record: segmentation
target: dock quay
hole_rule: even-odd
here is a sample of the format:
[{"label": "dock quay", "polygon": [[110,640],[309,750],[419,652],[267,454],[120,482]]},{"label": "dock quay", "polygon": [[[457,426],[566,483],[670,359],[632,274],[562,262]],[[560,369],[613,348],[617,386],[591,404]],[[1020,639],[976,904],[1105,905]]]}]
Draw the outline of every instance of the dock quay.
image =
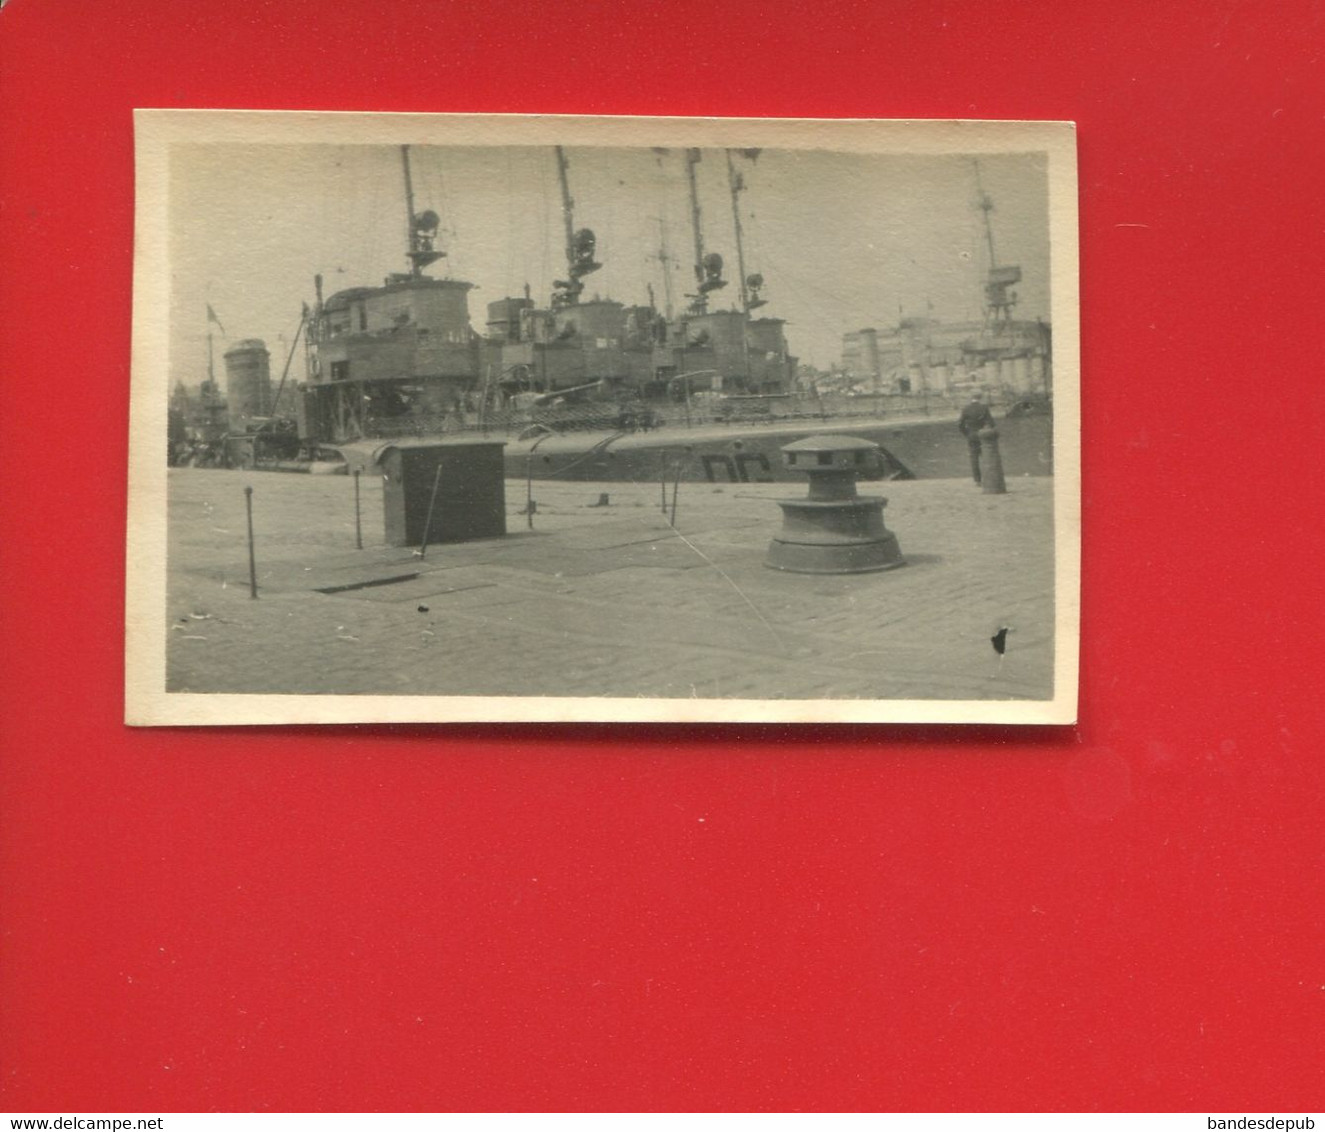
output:
[{"label": "dock quay", "polygon": [[[776,500],[804,492],[790,483],[680,483],[672,527],[657,483],[535,482],[531,528],[524,478],[506,480],[507,536],[429,547],[425,556],[384,542],[381,479],[361,476],[363,549],[355,549],[354,483],[346,476],[254,476],[250,471],[174,468],[168,474],[167,688],[169,692],[455,696],[562,696],[745,699],[1049,699],[1053,694],[1054,602],[1053,478],[1010,476],[1008,495],[988,497],[966,479],[929,479],[861,484],[861,493],[886,495],[888,524],[900,537],[907,565],[884,573],[818,578],[766,569],[764,557],[781,520]],[[258,600],[250,599],[244,487],[252,485]],[[989,639],[1003,627],[1011,628],[1005,655],[997,655]]]}]

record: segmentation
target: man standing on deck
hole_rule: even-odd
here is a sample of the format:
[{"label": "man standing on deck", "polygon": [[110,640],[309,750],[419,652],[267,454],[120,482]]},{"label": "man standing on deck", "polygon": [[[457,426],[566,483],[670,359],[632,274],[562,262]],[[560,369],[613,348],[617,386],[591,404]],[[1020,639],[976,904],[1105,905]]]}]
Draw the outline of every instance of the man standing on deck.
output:
[{"label": "man standing on deck", "polygon": [[974,481],[977,485],[981,483],[981,442],[979,436],[981,430],[995,427],[995,422],[991,412],[979,392],[974,392],[970,401],[960,412],[958,427],[967,440],[970,456],[971,468]]}]

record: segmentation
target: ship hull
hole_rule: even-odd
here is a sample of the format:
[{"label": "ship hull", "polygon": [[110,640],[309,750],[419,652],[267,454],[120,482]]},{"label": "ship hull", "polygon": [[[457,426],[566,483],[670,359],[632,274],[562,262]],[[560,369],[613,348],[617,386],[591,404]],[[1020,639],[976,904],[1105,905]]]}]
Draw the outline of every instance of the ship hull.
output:
[{"label": "ship hull", "polygon": [[[645,434],[580,433],[509,442],[505,450],[506,474],[513,478],[552,479],[591,482],[657,482],[662,479],[712,483],[775,482],[804,482],[804,475],[783,465],[781,447],[813,434],[849,435],[878,443],[885,454],[881,466],[861,478],[961,478],[970,476],[968,447],[952,418],[885,421],[867,418],[744,428],[666,428]],[[1053,435],[1051,415],[1013,417],[998,421],[1003,468],[1006,476],[1048,476],[1053,474]]]}]

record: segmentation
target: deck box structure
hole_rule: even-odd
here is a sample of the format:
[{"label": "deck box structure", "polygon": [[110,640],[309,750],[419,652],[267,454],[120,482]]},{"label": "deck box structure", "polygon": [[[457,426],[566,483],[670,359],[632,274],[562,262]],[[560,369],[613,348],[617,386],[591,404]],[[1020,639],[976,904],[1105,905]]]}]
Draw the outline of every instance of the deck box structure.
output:
[{"label": "deck box structure", "polygon": [[[382,472],[386,542],[395,546],[417,546],[422,543],[426,526],[429,545],[503,536],[506,532],[502,441],[411,442],[403,441],[382,447],[376,457]],[[427,519],[432,504],[431,524]]]}]

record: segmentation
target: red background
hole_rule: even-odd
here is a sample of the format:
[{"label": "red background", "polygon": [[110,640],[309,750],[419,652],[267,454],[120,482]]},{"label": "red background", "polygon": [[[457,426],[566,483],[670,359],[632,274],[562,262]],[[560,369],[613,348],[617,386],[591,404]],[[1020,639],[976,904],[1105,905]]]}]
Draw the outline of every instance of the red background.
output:
[{"label": "red background", "polygon": [[[4,515],[0,535],[3,620],[2,1105],[19,1110],[370,1109],[1301,1109],[1321,1105],[1325,972],[1320,929],[1321,333],[1324,8],[1318,3],[839,3],[506,4],[13,0],[0,15]],[[1077,729],[453,727],[130,731],[120,724],[132,204],[131,108],[141,106],[1076,119],[1080,137],[1085,509],[1082,719]]]}]

